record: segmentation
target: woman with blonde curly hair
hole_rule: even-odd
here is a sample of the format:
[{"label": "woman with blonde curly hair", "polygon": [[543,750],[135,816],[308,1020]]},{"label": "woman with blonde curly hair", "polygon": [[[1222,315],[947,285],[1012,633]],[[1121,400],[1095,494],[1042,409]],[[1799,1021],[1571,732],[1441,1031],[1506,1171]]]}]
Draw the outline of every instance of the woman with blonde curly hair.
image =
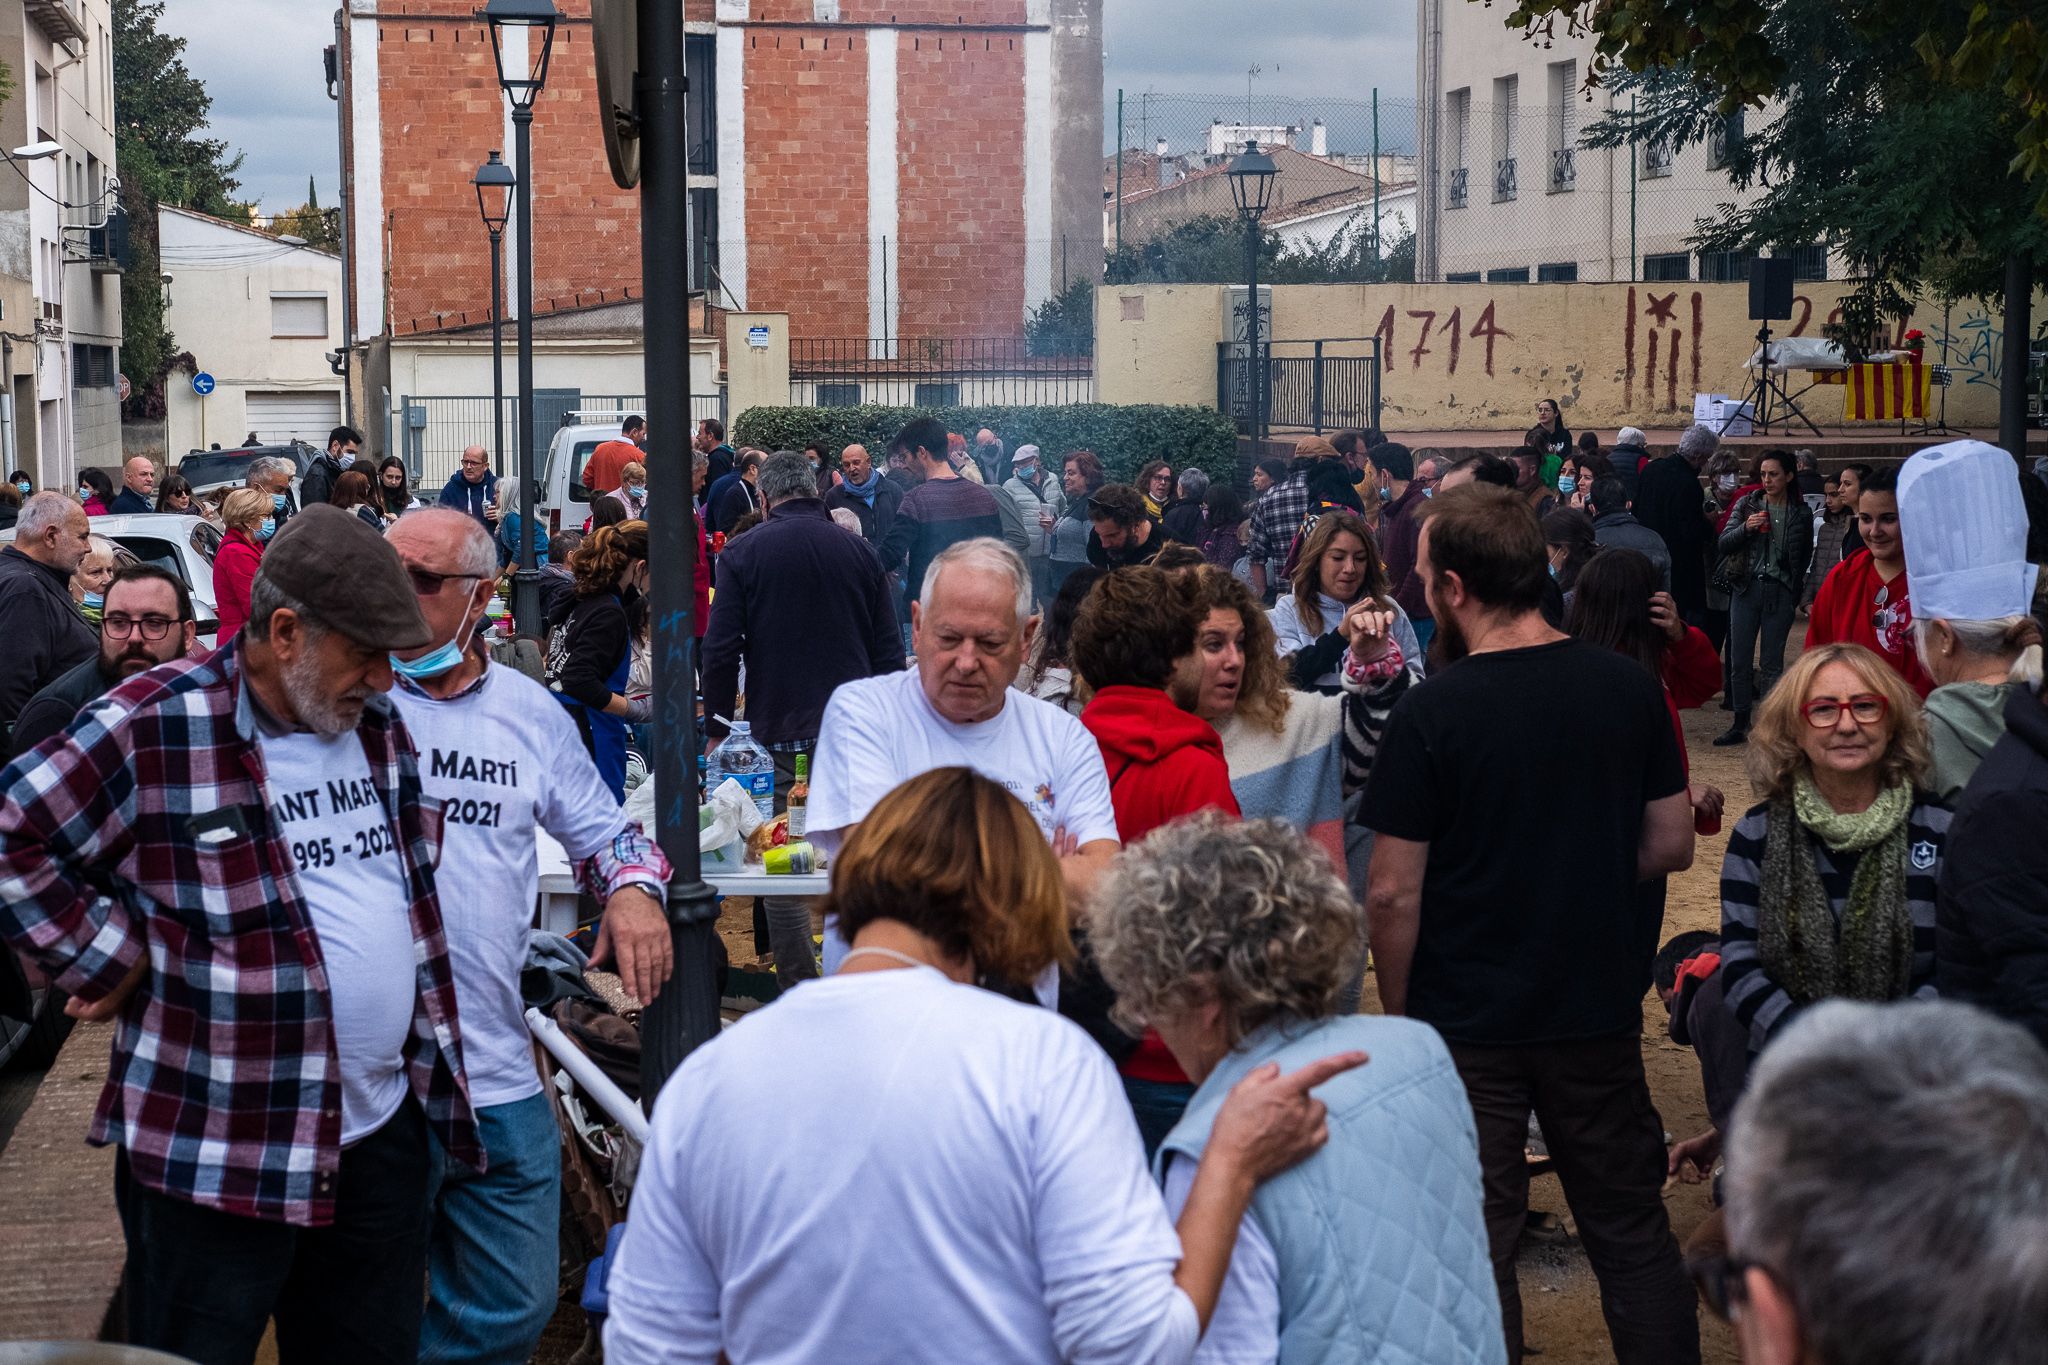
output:
[{"label": "woman with blonde curly hair", "polygon": [[627,697],[632,655],[632,634],[625,594],[648,590],[649,529],[644,521],[629,521],[592,530],[568,561],[574,581],[573,593],[559,600],[547,618],[545,680],[576,721],[586,746],[615,798],[623,798],[626,757],[626,725],[649,719],[650,702]]},{"label": "woman with blonde curly hair", "polygon": [[1278,651],[1287,664],[1293,687],[1306,691],[1340,691],[1339,666],[1346,642],[1341,626],[1350,609],[1366,602],[1393,616],[1392,638],[1404,663],[1421,674],[1422,651],[1407,616],[1391,597],[1391,586],[1373,536],[1363,518],[1345,508],[1326,508],[1301,539],[1290,595],[1280,599],[1269,613]]},{"label": "woman with blonde curly hair", "polygon": [[1927,731],[1918,696],[1882,658],[1858,644],[1837,642],[1806,651],[1759,706],[1751,731],[1747,757],[1752,781],[1762,799],[1732,832],[1722,871],[1722,963],[1727,1004],[1759,1053],[1799,1010],[1828,997],[1880,1001],[1935,994],[1936,886],[1950,820],[1949,810],[1920,787],[1930,766]]},{"label": "woman with blonde curly hair", "polygon": [[[674,1360],[1083,1361],[1188,1362],[1215,1309],[1241,1220],[1257,1186],[1319,1148],[1326,1132],[1324,1105],[1306,1092],[1346,1075],[1364,1055],[1327,1048],[1290,1075],[1252,1074],[1220,1098],[1177,1228],[1149,1177],[1118,1081],[1105,1055],[1070,1021],[976,985],[982,979],[1027,980],[1070,953],[1065,886],[1055,856],[1023,803],[966,767],[926,772],[885,795],[847,840],[834,869],[830,908],[853,945],[841,970],[750,1016],[687,1059],[656,1105],[627,1230],[610,1274],[604,1355],[615,1365]],[[796,1200],[762,1200],[761,1189],[808,1191]]]},{"label": "woman with blonde curly hair", "polygon": [[1408,1019],[1351,1014],[1341,1004],[1364,953],[1363,925],[1346,885],[1294,830],[1276,821],[1237,822],[1210,811],[1167,825],[1119,856],[1090,917],[1094,949],[1127,1023],[1155,1028],[1199,1088],[1154,1160],[1172,1210],[1187,1203],[1219,1109],[1233,1085],[1271,1063],[1286,1068],[1346,1047],[1370,1053],[1371,1065],[1339,1077],[1320,1092],[1332,1115],[1329,1144],[1285,1177],[1260,1187],[1239,1232],[1223,1296],[1204,1342],[1204,1356],[1220,1360],[1493,1363],[1504,1356],[1503,1330],[1482,1212],[1477,1138],[1472,1110],[1446,1045],[1432,1027]]}]

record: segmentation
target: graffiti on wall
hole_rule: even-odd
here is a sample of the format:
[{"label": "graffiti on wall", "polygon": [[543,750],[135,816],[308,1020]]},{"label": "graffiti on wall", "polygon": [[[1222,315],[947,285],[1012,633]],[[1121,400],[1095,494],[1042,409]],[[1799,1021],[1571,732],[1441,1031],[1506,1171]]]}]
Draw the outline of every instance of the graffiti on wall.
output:
[{"label": "graffiti on wall", "polygon": [[1636,405],[1637,382],[1640,375],[1644,403],[1655,410],[1676,411],[1680,409],[1680,376],[1682,367],[1687,377],[1685,406],[1690,409],[1690,395],[1699,390],[1701,373],[1701,344],[1704,331],[1704,295],[1693,289],[1682,307],[1679,289],[1665,293],[1631,286],[1626,292],[1626,315],[1623,331],[1623,372],[1624,406],[1632,410]]},{"label": "graffiti on wall", "polygon": [[1462,306],[1453,307],[1439,325],[1437,310],[1409,309],[1402,314],[1390,303],[1375,330],[1385,370],[1391,372],[1401,351],[1397,334],[1402,329],[1398,319],[1402,315],[1416,325],[1414,344],[1405,351],[1412,371],[1421,369],[1425,356],[1441,355],[1447,376],[1457,375],[1465,341],[1482,343],[1484,372],[1489,378],[1495,374],[1496,341],[1513,340],[1513,334],[1502,328],[1496,318],[1496,300],[1489,299],[1484,307],[1467,325]]}]

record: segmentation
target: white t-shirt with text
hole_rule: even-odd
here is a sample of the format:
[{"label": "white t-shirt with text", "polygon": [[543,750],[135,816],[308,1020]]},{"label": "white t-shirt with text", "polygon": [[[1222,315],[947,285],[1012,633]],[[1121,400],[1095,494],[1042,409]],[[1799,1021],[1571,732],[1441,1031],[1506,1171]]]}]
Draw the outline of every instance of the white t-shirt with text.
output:
[{"label": "white t-shirt with text", "polygon": [[333,738],[307,733],[260,736],[271,805],[293,856],[328,980],[342,1093],[342,1143],[349,1144],[374,1133],[396,1113],[409,1090],[402,1056],[415,1013],[417,971],[408,900],[394,829],[377,794],[360,738],[351,730]]}]

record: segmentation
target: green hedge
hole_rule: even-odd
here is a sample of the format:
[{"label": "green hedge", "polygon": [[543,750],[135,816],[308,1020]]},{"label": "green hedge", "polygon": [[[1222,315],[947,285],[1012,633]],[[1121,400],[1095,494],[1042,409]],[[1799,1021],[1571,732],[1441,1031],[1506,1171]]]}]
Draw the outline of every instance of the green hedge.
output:
[{"label": "green hedge", "polygon": [[914,418],[931,416],[970,439],[982,426],[994,430],[1012,450],[1023,444],[1036,444],[1050,461],[1078,448],[1092,450],[1100,457],[1111,481],[1129,481],[1151,459],[1166,459],[1176,471],[1194,464],[1216,479],[1235,480],[1238,442],[1233,422],[1215,410],[1190,406],[1077,404],[1060,406],[914,408],[875,406],[825,407],[755,407],[740,413],[730,437],[734,446],[798,450],[816,440],[835,453],[849,443],[862,443],[880,463],[891,439]]}]

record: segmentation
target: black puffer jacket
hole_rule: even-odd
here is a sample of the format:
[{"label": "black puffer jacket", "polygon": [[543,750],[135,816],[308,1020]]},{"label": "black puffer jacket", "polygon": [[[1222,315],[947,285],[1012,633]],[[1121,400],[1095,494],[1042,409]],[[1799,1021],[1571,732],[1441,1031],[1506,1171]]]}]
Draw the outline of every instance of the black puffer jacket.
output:
[{"label": "black puffer jacket", "polygon": [[1957,802],[1939,880],[1937,924],[1937,985],[1941,996],[1975,1003],[2026,1027],[2048,1045],[2048,897],[2048,841],[2040,836],[2048,826],[2048,707],[2030,688],[2014,688],[2005,707],[2006,733],[1990,751]]},{"label": "black puffer jacket", "polygon": [[70,575],[44,565],[10,545],[0,550],[0,640],[6,640],[6,648],[0,651],[0,726],[10,729],[29,699],[56,679],[97,653],[97,632],[87,623],[69,595]]}]

